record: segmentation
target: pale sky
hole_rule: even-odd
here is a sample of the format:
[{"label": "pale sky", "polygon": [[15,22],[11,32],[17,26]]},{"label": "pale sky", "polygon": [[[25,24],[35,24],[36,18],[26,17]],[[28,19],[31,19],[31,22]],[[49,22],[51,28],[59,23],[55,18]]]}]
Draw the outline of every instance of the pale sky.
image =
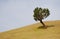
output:
[{"label": "pale sky", "polygon": [[49,8],[50,12],[50,16],[42,21],[55,20],[60,20],[59,16],[60,18],[60,10],[59,12],[60,8],[59,9],[60,5],[60,0],[0,0],[0,32],[2,32],[13,29],[24,27],[24,26],[29,25],[37,22],[35,20],[34,22],[33,15],[33,11],[35,7]]}]

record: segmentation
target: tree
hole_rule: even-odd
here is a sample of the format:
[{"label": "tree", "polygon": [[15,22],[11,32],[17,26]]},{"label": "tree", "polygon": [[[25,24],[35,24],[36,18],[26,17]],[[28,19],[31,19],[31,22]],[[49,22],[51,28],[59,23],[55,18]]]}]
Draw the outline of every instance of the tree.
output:
[{"label": "tree", "polygon": [[50,15],[49,9],[47,8],[40,8],[36,7],[33,12],[34,12],[34,15],[33,16],[35,21],[40,21],[40,22],[43,26],[44,28],[45,26],[45,25],[42,20],[46,18]]}]

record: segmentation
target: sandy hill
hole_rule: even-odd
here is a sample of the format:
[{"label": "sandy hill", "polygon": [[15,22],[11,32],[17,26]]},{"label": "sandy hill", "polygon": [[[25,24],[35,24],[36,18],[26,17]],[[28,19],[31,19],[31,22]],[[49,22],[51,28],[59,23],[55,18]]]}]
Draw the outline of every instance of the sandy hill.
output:
[{"label": "sandy hill", "polygon": [[46,24],[47,28],[43,28],[40,26],[43,26],[39,23],[37,23],[30,25],[28,25],[28,26],[17,29],[4,32],[0,33],[0,39],[60,39],[60,20],[56,21],[51,21],[43,22]]}]

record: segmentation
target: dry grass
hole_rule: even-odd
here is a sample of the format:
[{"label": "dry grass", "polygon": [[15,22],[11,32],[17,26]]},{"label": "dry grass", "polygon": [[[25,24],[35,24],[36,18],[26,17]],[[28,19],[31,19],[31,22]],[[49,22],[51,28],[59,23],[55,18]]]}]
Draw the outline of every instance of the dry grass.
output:
[{"label": "dry grass", "polygon": [[48,27],[46,29],[41,27],[39,28],[37,27],[42,26],[40,23],[33,24],[25,27],[13,30],[1,33],[0,34],[0,39],[60,39],[60,21],[46,21],[48,22],[44,22]]}]

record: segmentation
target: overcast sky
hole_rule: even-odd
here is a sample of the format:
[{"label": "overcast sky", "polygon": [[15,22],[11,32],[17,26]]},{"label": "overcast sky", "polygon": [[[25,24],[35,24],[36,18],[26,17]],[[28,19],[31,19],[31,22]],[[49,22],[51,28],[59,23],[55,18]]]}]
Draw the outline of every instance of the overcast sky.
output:
[{"label": "overcast sky", "polygon": [[59,12],[60,8],[59,9],[60,5],[60,0],[0,0],[0,32],[2,32],[12,29],[21,27],[35,23],[35,22],[33,18],[33,11],[35,7],[49,8],[50,12],[50,16],[48,18],[44,19],[44,21],[51,20],[60,20],[59,16],[60,18],[60,10]]}]

